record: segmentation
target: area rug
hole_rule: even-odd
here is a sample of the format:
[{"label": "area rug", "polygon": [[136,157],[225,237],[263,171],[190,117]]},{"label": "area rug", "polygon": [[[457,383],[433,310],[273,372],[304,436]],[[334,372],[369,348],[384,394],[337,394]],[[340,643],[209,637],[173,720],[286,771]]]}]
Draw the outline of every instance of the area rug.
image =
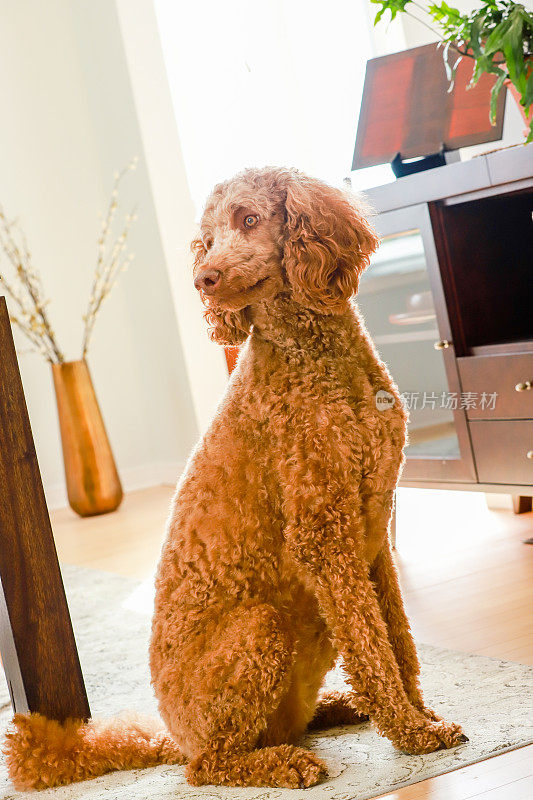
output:
[{"label": "area rug", "polygon": [[[111,774],[89,781],[36,794],[14,792],[2,764],[0,779],[0,800],[31,797],[41,800],[174,800],[200,798],[215,800],[365,800],[533,742],[533,667],[445,650],[421,644],[419,649],[423,666],[422,682],[427,703],[448,719],[461,723],[470,741],[455,749],[422,756],[408,756],[397,751],[368,724],[333,729],[306,737],[304,744],[312,748],[328,765],[330,776],[323,784],[304,790],[215,787],[191,787],[185,781],[183,767],[167,766]],[[149,681],[147,651],[151,609],[137,582],[102,572],[68,567],[64,571],[65,584],[92,711],[93,715],[108,716],[126,708],[153,713],[156,707]],[[0,700],[0,725],[3,730],[11,715],[7,689],[2,685]],[[327,678],[331,686],[339,687],[342,683],[342,672],[338,669]]]}]

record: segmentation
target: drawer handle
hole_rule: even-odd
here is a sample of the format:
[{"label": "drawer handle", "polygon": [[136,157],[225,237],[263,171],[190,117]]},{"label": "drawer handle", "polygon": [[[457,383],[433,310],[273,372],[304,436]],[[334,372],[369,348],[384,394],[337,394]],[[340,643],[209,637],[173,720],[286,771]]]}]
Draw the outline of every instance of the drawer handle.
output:
[{"label": "drawer handle", "polygon": [[515,385],[515,390],[518,392],[522,392],[531,390],[533,386],[532,382],[528,380],[529,381],[520,382]]},{"label": "drawer handle", "polygon": [[434,349],[437,350],[443,350],[449,348],[451,344],[451,342],[447,340],[443,339],[438,341],[434,343]]},{"label": "drawer handle", "polygon": [[526,453],[526,458],[533,460],[533,450],[531,450]]}]

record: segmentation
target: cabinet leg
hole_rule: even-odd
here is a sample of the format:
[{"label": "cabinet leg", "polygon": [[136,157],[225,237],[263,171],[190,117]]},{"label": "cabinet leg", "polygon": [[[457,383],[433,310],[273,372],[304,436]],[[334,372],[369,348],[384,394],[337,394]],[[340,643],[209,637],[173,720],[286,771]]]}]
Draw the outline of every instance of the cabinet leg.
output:
[{"label": "cabinet leg", "polygon": [[533,498],[529,496],[515,495],[512,496],[513,510],[515,514],[526,513],[532,511],[533,506],[532,504]]}]

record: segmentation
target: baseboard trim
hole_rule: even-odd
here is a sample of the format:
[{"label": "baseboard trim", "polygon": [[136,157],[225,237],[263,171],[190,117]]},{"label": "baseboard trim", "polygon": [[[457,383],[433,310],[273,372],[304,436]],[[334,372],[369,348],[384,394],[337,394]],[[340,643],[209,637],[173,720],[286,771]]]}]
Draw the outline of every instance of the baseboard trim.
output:
[{"label": "baseboard trim", "polygon": [[[121,480],[124,491],[128,492],[160,485],[167,485],[172,486],[176,485],[177,481],[185,466],[185,463],[175,462],[158,462],[150,464],[144,464],[119,470]],[[44,487],[46,500],[49,510],[61,509],[68,506],[66,485],[64,481],[58,484]]]}]

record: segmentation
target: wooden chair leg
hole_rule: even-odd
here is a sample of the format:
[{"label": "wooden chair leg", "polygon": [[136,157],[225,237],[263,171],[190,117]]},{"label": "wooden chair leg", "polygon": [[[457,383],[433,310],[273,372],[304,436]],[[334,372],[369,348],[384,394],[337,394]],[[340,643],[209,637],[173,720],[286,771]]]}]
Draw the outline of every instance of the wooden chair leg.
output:
[{"label": "wooden chair leg", "polygon": [[89,719],[90,712],[56,552],[21,381],[5,299],[0,297],[0,639],[0,650],[14,710],[18,712],[39,712],[50,718],[63,721],[67,718]]}]

